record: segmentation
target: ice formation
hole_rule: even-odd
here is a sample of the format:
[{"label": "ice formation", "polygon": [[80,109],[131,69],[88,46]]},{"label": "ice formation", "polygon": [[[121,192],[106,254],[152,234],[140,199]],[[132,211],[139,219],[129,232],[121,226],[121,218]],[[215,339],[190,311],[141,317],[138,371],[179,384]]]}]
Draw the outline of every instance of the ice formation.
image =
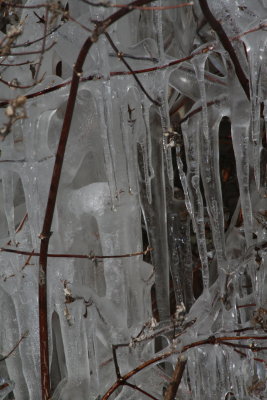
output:
[{"label": "ice formation", "polygon": [[[62,171],[49,248],[49,254],[88,255],[88,258],[49,257],[47,286],[49,350],[52,400],[100,400],[116,381],[112,345],[121,345],[116,350],[121,376],[153,358],[169,352],[169,356],[144,368],[120,385],[109,398],[136,400],[151,398],[162,399],[169,384],[180,352],[186,357],[187,361],[176,398],[187,400],[235,400],[266,399],[266,349],[267,311],[266,268],[267,230],[266,187],[267,55],[266,48],[267,6],[265,0],[236,0],[208,1],[211,12],[224,29],[249,81],[250,101],[246,96],[227,51],[203,14],[198,0],[191,6],[162,10],[158,7],[175,5],[171,0],[158,0],[149,4],[153,9],[136,9],[110,27],[107,32],[136,75],[129,71],[103,34],[91,49],[84,65]],[[80,50],[95,23],[109,16],[117,9],[110,7],[94,7],[84,0],[63,0],[64,13],[32,8],[9,9],[9,14],[0,13],[1,29],[1,135],[5,136],[0,145],[0,305],[0,399],[41,400],[38,301],[38,257],[28,254],[39,253],[40,238],[55,156],[65,112],[73,66]],[[7,50],[6,32],[19,26],[20,32]],[[5,131],[14,112],[24,116],[13,123],[9,132]],[[39,0],[22,0],[19,4],[29,6],[40,5]],[[141,255],[103,259],[94,257],[133,254]],[[44,54],[38,53],[43,44],[44,31],[46,35]],[[4,358],[17,342],[17,347],[9,356]],[[49,25],[41,22],[49,17]],[[19,105],[13,102],[21,96]],[[143,87],[135,80],[137,75]]]}]

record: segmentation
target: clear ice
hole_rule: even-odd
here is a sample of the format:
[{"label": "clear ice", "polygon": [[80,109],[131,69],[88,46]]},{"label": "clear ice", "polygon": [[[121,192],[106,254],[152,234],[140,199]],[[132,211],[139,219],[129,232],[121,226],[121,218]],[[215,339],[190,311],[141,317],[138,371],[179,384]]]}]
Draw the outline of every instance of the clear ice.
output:
[{"label": "clear ice", "polygon": [[[47,283],[49,354],[52,400],[100,400],[117,380],[112,349],[112,345],[119,345],[116,352],[121,375],[126,374],[154,357],[170,352],[168,357],[145,367],[118,387],[110,398],[118,400],[162,399],[172,377],[179,353],[186,357],[187,363],[176,396],[169,400],[262,400],[267,398],[266,368],[267,364],[267,145],[266,141],[267,117],[267,5],[265,0],[208,0],[210,10],[230,40],[249,83],[250,99],[245,94],[228,53],[201,11],[199,0],[185,7],[171,8],[183,1],[159,0],[146,4],[153,9],[136,9],[108,28],[108,33],[121,53],[117,56],[104,34],[92,47],[86,59],[78,91],[60,182],[49,247],[49,254],[89,255],[87,258],[69,257],[49,257]],[[69,83],[76,58],[94,23],[110,16],[118,8],[93,6],[83,0],[61,1],[62,6],[72,18],[50,12],[45,45],[48,50],[40,57],[44,34],[43,9],[30,8],[40,4],[40,0],[19,0],[18,4],[28,6],[0,11],[1,68],[0,133],[4,130],[9,118],[6,101],[27,95],[26,103],[15,110],[27,116],[15,121],[0,146],[0,399],[41,400],[38,299],[38,257],[40,238],[55,157],[69,93]],[[6,33],[20,24],[21,32],[12,43],[11,55],[6,55]],[[136,73],[142,87],[121,60],[121,54]],[[126,255],[117,259],[107,256]]]}]

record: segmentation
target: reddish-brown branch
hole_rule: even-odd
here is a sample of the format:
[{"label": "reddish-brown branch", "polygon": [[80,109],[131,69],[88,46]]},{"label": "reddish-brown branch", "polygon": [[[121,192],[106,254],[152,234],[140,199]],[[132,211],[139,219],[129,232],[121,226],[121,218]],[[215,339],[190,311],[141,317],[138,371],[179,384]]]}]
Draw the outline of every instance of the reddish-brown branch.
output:
[{"label": "reddish-brown branch", "polygon": [[28,214],[27,212],[24,216],[16,229],[16,233],[18,233],[23,227],[28,218]]},{"label": "reddish-brown branch", "polygon": [[[87,259],[91,260],[102,259],[126,258],[144,255],[153,250],[154,249],[148,247],[147,249],[141,252],[129,253],[125,254],[106,256],[108,255],[99,255],[89,254],[90,255],[83,254],[63,254],[55,253],[53,254],[49,253],[48,252],[47,257],[54,258],[68,258]],[[21,255],[34,256],[40,256],[40,252],[29,251],[25,251],[17,249],[4,248],[0,248],[0,252],[12,253]]]},{"label": "reddish-brown branch", "polygon": [[185,357],[184,356],[180,356],[177,361],[175,369],[170,383],[169,384],[164,397],[164,400],[174,400],[182,378],[187,361]]},{"label": "reddish-brown branch", "polygon": [[237,306],[238,309],[243,308],[251,307],[255,307],[257,305],[254,303],[249,304],[241,305]]},{"label": "reddish-brown branch", "polygon": [[[265,365],[265,367],[267,367],[267,363],[266,361],[262,359],[257,357],[253,357],[254,360],[258,362],[264,363]],[[239,350],[235,349],[234,350],[235,352],[247,358],[247,354]]]}]

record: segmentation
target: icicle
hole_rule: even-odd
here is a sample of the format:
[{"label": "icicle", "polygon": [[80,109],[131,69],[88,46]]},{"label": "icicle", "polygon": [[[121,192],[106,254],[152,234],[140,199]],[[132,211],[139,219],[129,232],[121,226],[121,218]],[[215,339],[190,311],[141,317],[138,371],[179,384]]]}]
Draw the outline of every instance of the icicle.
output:
[{"label": "icicle", "polygon": [[[156,34],[158,51],[159,57],[159,61],[163,64],[165,59],[164,44],[163,35],[162,14],[163,13],[159,10],[153,10],[153,18],[154,26]],[[159,0],[151,3],[151,6],[157,7],[161,7],[165,3],[161,1],[163,0]]]},{"label": "icicle", "polygon": [[125,153],[126,171],[128,186],[129,193],[137,192],[137,176],[136,172],[138,167],[137,161],[136,138],[137,135],[136,132],[139,128],[140,124],[139,118],[142,118],[138,101],[137,95],[135,90],[130,87],[127,90],[127,95],[123,97],[120,101],[120,122],[122,134],[122,142],[124,153]]},{"label": "icicle", "polygon": [[2,173],[2,177],[3,197],[4,203],[3,205],[5,212],[9,231],[10,239],[14,244],[15,242],[15,231],[14,210],[14,175],[12,171],[3,171]]},{"label": "icicle", "polygon": [[208,140],[209,138],[208,114],[207,107],[207,101],[205,83],[205,76],[204,78],[205,71],[205,67],[206,61],[209,55],[209,51],[212,49],[211,45],[208,51],[203,52],[203,53],[192,58],[191,63],[193,64],[198,82],[199,86],[201,103],[202,109],[202,128],[205,139]]},{"label": "icicle", "polygon": [[193,212],[193,227],[197,236],[198,248],[202,266],[202,271],[203,283],[206,289],[209,285],[209,280],[208,259],[205,234],[204,213],[203,201],[200,189],[200,173],[199,169],[200,163],[200,158],[199,139],[198,135],[199,129],[199,122],[198,118],[192,118],[190,121],[183,124],[182,128],[186,154],[187,164],[187,179],[188,191]]},{"label": "icicle", "polygon": [[114,152],[112,136],[113,129],[112,108],[112,98],[110,85],[106,81],[101,87],[101,92],[97,92],[97,103],[100,121],[100,126],[105,159],[106,173],[108,178],[108,182],[112,201],[112,206],[116,211],[116,207],[118,195],[118,190],[114,162]]},{"label": "icicle", "polygon": [[161,105],[159,111],[160,111],[161,123],[163,135],[162,134],[163,145],[163,149],[165,157],[166,163],[167,173],[170,185],[173,189],[173,176],[172,155],[171,150],[174,145],[174,143],[171,137],[173,133],[173,130],[171,126],[170,121],[169,107],[167,95],[169,73],[158,72],[158,81],[161,82],[160,87],[158,91],[158,96],[157,98]]},{"label": "icicle", "polygon": [[240,89],[239,84],[236,80],[232,80],[229,87],[230,92],[231,108],[232,139],[236,162],[237,174],[239,184],[240,198],[243,220],[244,218],[244,225],[245,235],[248,248],[252,243],[252,229],[253,225],[252,214],[252,209],[250,193],[250,178],[249,174],[250,166],[250,145],[249,141],[250,117],[249,103]]},{"label": "icicle", "polygon": [[193,263],[192,262],[191,236],[190,219],[188,215],[184,224],[184,249],[183,247],[184,255],[184,261],[183,259],[184,267],[184,291],[185,301],[184,299],[185,305],[189,308],[187,309],[191,308],[191,307],[194,302],[193,286],[192,281],[192,277],[193,273],[192,268]]},{"label": "icicle", "polygon": [[251,107],[251,132],[253,147],[253,158],[255,179],[258,191],[260,187],[260,163],[261,141],[261,132],[260,119],[262,94],[261,91],[261,71],[264,58],[264,53],[266,50],[266,34],[260,30],[249,35],[245,36],[243,40],[246,44],[249,62],[250,80],[250,89],[251,99],[250,103]]},{"label": "icicle", "polygon": [[214,245],[216,250],[217,260],[219,267],[225,268],[226,257],[225,252],[224,225],[223,203],[222,198],[220,177],[219,158],[219,148],[218,137],[219,127],[221,119],[221,115],[215,107],[211,106],[208,113],[210,128],[210,136],[208,141],[203,134],[200,140],[201,142],[200,163],[201,173],[207,205],[212,231]]},{"label": "icicle", "polygon": [[146,193],[149,205],[152,201],[151,186],[151,181],[154,176],[154,172],[152,164],[151,153],[152,152],[151,141],[150,124],[149,117],[150,103],[144,98],[142,105],[143,116],[144,128],[144,137],[139,142],[141,146],[142,150],[143,160],[143,169],[145,181],[146,189]]},{"label": "icicle", "polygon": [[176,149],[176,160],[179,173],[180,179],[182,185],[185,198],[185,204],[187,208],[189,215],[190,213],[191,218],[193,218],[193,209],[189,194],[187,181],[186,176],[184,172],[183,162],[182,162],[180,154],[180,146],[177,146]]},{"label": "icicle", "polygon": [[184,303],[184,298],[183,294],[181,281],[183,276],[183,268],[181,264],[184,261],[179,259],[178,249],[179,244],[179,240],[183,240],[179,234],[179,220],[176,214],[170,214],[168,220],[169,218],[168,225],[168,230],[170,254],[170,264],[173,282],[176,304]]}]

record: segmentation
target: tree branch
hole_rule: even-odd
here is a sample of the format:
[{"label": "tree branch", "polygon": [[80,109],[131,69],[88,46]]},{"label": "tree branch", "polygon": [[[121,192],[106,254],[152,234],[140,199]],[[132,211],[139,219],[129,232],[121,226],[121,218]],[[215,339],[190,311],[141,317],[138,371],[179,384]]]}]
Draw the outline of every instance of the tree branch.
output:
[{"label": "tree branch", "polygon": [[184,355],[182,355],[178,357],[178,359],[176,365],[170,384],[169,384],[164,397],[164,400],[174,400],[183,375],[187,360]]}]

